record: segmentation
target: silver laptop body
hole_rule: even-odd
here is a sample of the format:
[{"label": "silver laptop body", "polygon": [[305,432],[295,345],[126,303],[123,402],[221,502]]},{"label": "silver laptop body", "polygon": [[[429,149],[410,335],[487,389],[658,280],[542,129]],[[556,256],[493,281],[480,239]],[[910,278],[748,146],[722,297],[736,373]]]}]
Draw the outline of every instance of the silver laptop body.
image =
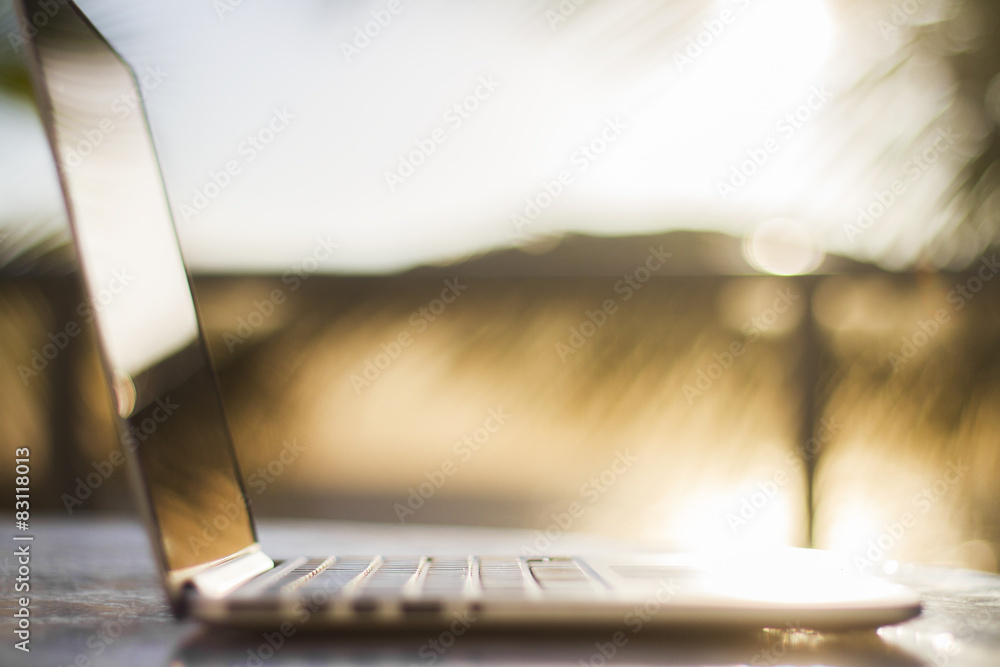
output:
[{"label": "silver laptop body", "polygon": [[95,304],[114,281],[128,281],[128,288],[96,312],[95,323],[122,444],[168,598],[176,614],[223,625],[273,627],[289,622],[317,628],[359,628],[450,627],[459,622],[484,627],[542,628],[556,626],[761,628],[790,626],[822,629],[867,628],[901,621],[920,613],[919,598],[909,590],[880,581],[855,577],[831,555],[801,549],[726,558],[708,555],[615,553],[611,556],[446,555],[324,554],[275,563],[259,544],[174,226],[136,75],[73,3],[17,0],[22,17],[35,29],[28,52],[37,98],[57,167],[85,283]]}]

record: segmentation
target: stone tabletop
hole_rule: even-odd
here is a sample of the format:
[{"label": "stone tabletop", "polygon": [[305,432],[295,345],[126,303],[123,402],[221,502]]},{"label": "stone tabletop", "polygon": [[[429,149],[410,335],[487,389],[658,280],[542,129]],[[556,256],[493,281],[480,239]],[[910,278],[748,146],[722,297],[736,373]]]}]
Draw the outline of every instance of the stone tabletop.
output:
[{"label": "stone tabletop", "polygon": [[[427,633],[356,636],[291,636],[273,651],[261,633],[221,633],[172,617],[160,587],[145,533],[134,517],[83,515],[32,521],[30,654],[15,649],[17,562],[12,532],[0,530],[0,583],[4,592],[0,604],[0,665],[91,666],[219,665],[442,664],[558,664],[779,665],[880,666],[885,665],[1000,666],[1000,575],[913,565],[902,565],[891,578],[916,588],[924,596],[924,615],[906,623],[872,632],[833,634],[772,630],[725,636],[657,636],[641,632],[608,658],[610,633],[507,634],[470,632],[443,652],[429,650]],[[440,552],[444,549],[495,550],[523,542],[528,533],[506,530],[271,520],[260,523],[261,540],[268,553],[279,559],[304,553],[398,551],[402,540],[410,551]],[[566,549],[600,547],[599,539],[566,535]]]}]

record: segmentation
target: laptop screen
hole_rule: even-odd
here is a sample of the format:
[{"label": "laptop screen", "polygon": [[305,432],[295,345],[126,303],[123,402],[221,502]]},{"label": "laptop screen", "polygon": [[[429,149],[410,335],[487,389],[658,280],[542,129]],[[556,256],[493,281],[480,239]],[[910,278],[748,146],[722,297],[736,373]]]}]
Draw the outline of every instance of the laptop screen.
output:
[{"label": "laptop screen", "polygon": [[200,330],[195,305],[177,240],[136,78],[92,26],[73,6],[24,0],[27,16],[38,16],[33,55],[37,93],[58,168],[88,296],[79,314],[96,327],[118,417],[122,446],[128,451],[157,540],[161,564],[168,570],[184,569],[221,559],[255,543],[255,535],[213,371]]}]

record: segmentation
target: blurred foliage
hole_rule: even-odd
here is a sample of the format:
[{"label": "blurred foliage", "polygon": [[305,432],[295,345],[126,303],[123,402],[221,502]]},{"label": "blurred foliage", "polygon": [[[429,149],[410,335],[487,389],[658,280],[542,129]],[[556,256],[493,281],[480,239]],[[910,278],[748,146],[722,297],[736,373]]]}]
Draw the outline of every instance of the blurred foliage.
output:
[{"label": "blurred foliage", "polygon": [[23,38],[18,28],[17,16],[13,6],[12,0],[0,0],[0,58],[0,93],[27,98],[31,97],[31,87],[29,75],[23,59],[24,51],[21,43]]},{"label": "blurred foliage", "polygon": [[[996,39],[1000,26],[1000,5],[993,0],[964,0],[952,4],[953,12],[948,20],[930,24],[916,30],[911,50],[903,52],[912,57],[925,50],[941,55],[952,71],[957,85],[959,98],[968,101],[991,122],[1000,118],[991,118],[987,97],[991,82],[1000,81],[1000,40]],[[996,245],[999,229],[996,218],[998,211],[989,211],[989,199],[1000,185],[1000,135],[995,124],[984,143],[984,151],[967,162],[964,172],[955,186],[955,196],[965,211],[964,224],[987,233]]]},{"label": "blurred foliage", "polygon": [[22,67],[3,62],[0,66],[0,88],[7,94],[19,96],[30,97],[31,93],[31,87],[26,70]]}]

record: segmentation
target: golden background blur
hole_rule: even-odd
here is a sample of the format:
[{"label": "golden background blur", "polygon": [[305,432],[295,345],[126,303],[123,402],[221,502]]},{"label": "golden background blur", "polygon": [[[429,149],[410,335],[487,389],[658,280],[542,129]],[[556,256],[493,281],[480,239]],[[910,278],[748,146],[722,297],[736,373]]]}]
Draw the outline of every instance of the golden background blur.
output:
[{"label": "golden background blur", "polygon": [[[94,3],[91,18],[140,73],[164,64],[164,84],[144,91],[170,203],[177,214],[214,185],[218,199],[178,226],[252,505],[259,515],[530,527],[552,541],[566,528],[693,547],[757,543],[811,545],[852,553],[859,568],[891,572],[905,559],[997,571],[1000,554],[1000,284],[994,250],[1000,243],[1000,12],[993,0],[735,0],[725,3],[592,0],[552,23],[560,2],[413,4],[357,62],[343,62],[341,46],[374,3],[246,3],[224,18],[200,2]],[[34,108],[9,0],[0,3],[0,128],[0,457],[31,447],[34,511],[132,511],[100,364],[47,146]],[[496,71],[504,85],[440,147],[399,193],[384,183],[457,100],[468,100],[483,74]],[[523,226],[511,214],[530,210],[576,148],[622,113],[628,130],[544,211]],[[287,132],[227,189],[210,180],[275,108],[278,93],[299,103]],[[764,165],[752,161],[789,117],[805,112]],[[334,240],[342,250],[304,270],[317,238]],[[0,504],[13,505],[13,465],[0,465]],[[723,10],[749,9],[739,21],[720,23]],[[732,198],[719,190],[751,171]]]},{"label": "golden background blur", "polygon": [[[621,276],[509,278],[490,275],[475,263],[387,278],[198,278],[196,288],[250,497],[258,513],[368,520],[552,527],[574,501],[585,507],[568,528],[696,547],[748,543],[809,544],[808,454],[815,454],[813,544],[860,555],[881,569],[901,558],[995,570],[1000,487],[996,485],[1000,312],[995,283],[976,281],[976,273],[900,275],[874,272],[798,277],[661,275],[639,285],[626,301]],[[59,328],[60,317],[45,301],[45,286],[5,280],[3,344],[3,449],[30,445],[49,506],[63,510],[59,497],[107,460],[116,446],[91,334],[87,331],[37,377],[23,383],[16,369]],[[73,511],[129,508],[122,471],[117,470]],[[451,285],[460,287],[451,304],[434,304]],[[690,247],[666,236],[667,252]],[[595,314],[610,298],[616,307],[603,318]]]}]

